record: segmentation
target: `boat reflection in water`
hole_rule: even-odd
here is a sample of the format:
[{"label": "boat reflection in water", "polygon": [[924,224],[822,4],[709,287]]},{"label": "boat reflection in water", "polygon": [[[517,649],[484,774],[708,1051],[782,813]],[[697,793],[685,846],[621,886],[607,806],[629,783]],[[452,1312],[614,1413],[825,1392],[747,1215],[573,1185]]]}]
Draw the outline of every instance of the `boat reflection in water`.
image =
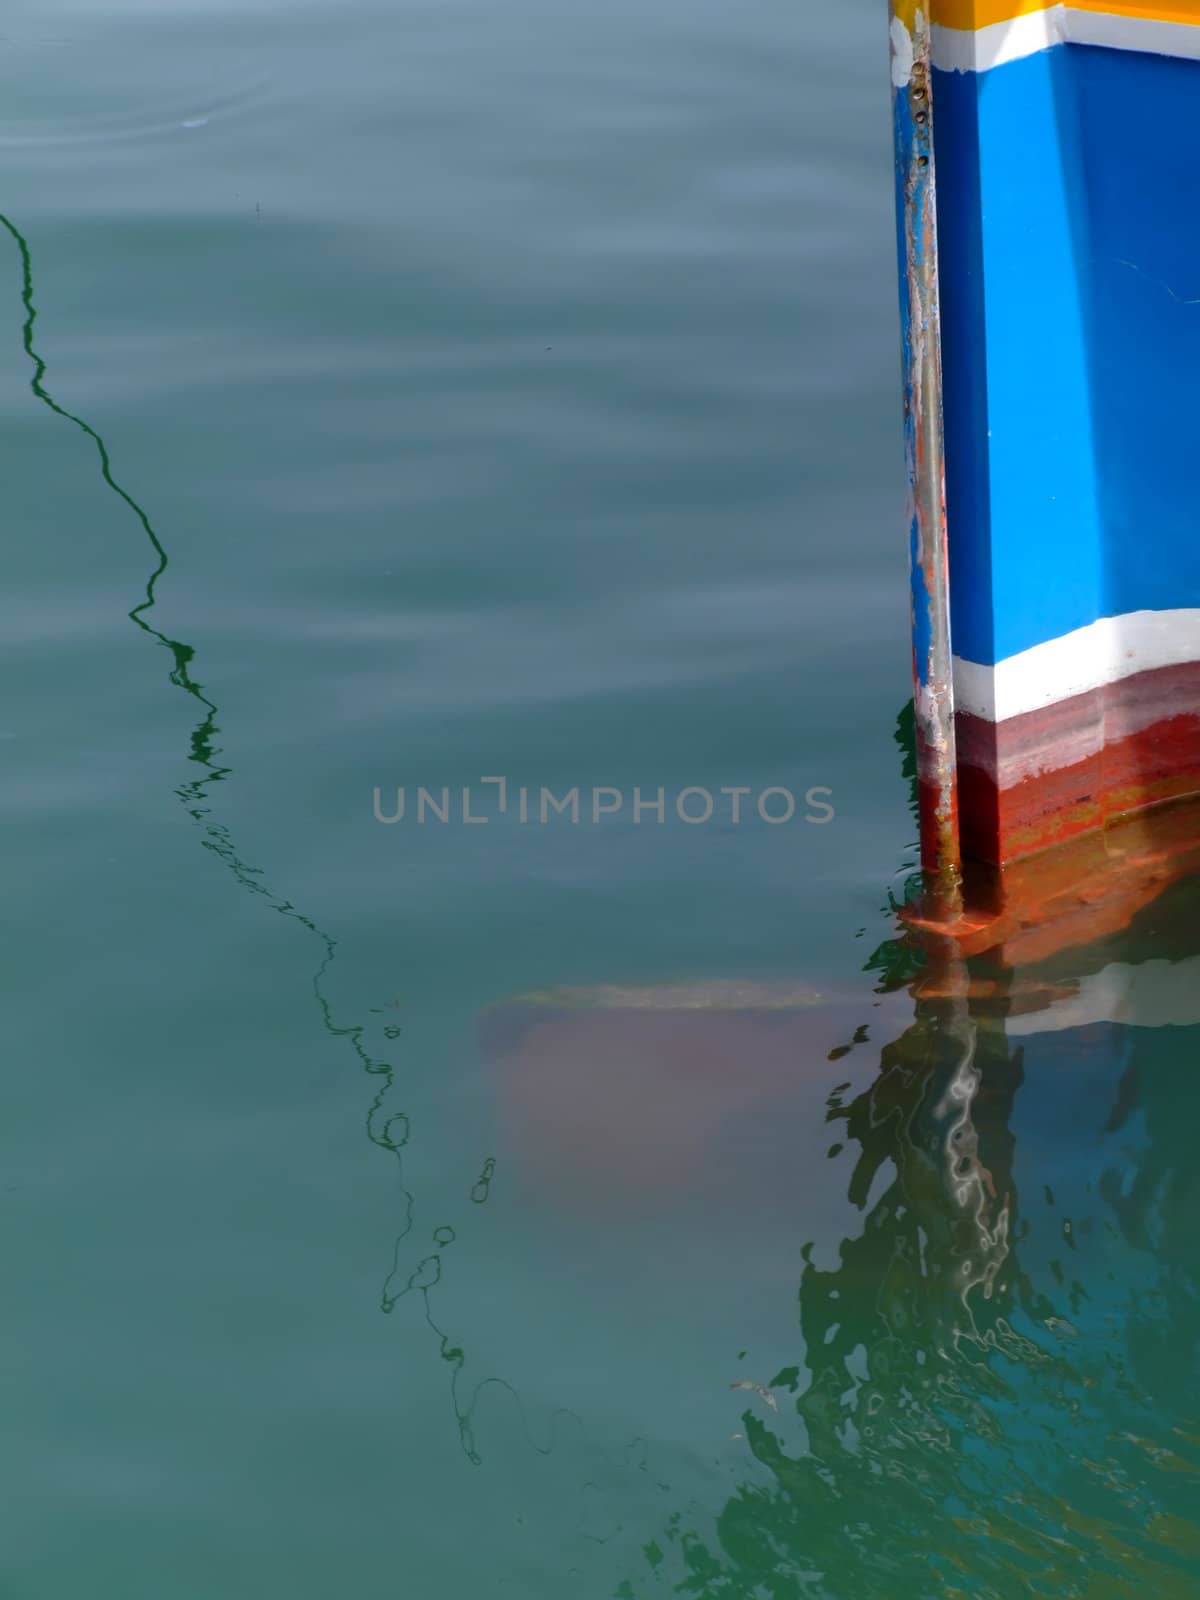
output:
[{"label": "boat reflection in water", "polygon": [[[1200,1591],[1200,1168],[1194,1151],[1200,1119],[1200,803],[1190,801],[1111,829],[1070,858],[1044,856],[1006,883],[973,885],[974,923],[949,940],[911,915],[899,938],[873,957],[881,988],[857,1013],[876,1039],[883,1020],[894,1032],[865,1076],[862,1027],[853,1048],[860,1076],[828,1093],[823,1117],[853,1166],[847,1189],[854,1225],[804,1255],[794,1361],[747,1388],[739,1485],[714,1514],[681,1506],[616,1592],[633,1597],[669,1590],[702,1597],[881,1596],[1192,1596]],[[578,1201],[601,1163],[627,1196],[690,1182],[699,1193],[723,1120],[744,1117],[749,1103],[785,1121],[795,1081],[854,1041],[852,1002],[808,1005],[782,987],[718,986],[539,998],[491,1020],[489,1038],[518,1163]],[[798,1236],[812,1240],[828,1219],[831,1163],[808,1163],[794,1208]],[[798,1152],[812,1135],[796,1127]]]}]

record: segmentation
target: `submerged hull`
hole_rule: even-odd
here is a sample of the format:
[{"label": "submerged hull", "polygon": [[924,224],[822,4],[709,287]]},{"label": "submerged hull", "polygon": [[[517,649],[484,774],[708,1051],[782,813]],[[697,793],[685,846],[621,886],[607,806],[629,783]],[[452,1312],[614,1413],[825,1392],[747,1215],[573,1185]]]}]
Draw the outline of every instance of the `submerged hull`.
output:
[{"label": "submerged hull", "polygon": [[961,841],[966,857],[1003,865],[1126,816],[1200,791],[1200,154],[1200,0],[1063,7],[1010,0],[935,0],[932,19],[899,2],[893,19],[894,77],[903,179],[913,64],[926,63],[933,116],[948,585],[940,615],[952,653],[953,726]]}]

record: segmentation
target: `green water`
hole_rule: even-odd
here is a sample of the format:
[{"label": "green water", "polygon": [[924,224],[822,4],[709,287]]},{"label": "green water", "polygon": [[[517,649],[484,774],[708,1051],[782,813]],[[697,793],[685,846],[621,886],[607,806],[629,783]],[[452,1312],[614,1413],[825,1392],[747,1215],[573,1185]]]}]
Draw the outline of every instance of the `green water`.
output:
[{"label": "green water", "polygon": [[[1013,1023],[912,1003],[890,903],[910,871],[912,827],[895,729],[907,668],[885,33],[875,0],[577,4],[11,0],[0,37],[0,385],[6,513],[3,605],[7,949],[2,1593],[16,1600],[637,1597],[1189,1596],[1197,1591],[1199,1257],[1194,1240],[1195,893],[1178,887],[1119,938],[1058,958],[1056,1008]],[[747,817],[686,825],[670,809],[684,788],[748,788]],[[584,813],[519,821],[517,795],[580,786]],[[791,823],[763,822],[753,798],[774,787],[801,797]],[[416,820],[417,788],[449,789],[453,821]],[[590,820],[593,789],[619,792],[623,810]],[[669,815],[630,815],[635,785]],[[463,786],[487,825],[462,822]]]}]

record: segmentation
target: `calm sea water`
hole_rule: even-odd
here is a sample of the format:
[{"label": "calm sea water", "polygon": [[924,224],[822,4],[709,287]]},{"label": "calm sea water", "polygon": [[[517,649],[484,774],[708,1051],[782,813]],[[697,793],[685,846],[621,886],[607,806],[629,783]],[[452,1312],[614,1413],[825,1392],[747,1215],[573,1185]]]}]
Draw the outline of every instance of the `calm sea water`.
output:
[{"label": "calm sea water", "polygon": [[[0,384],[6,509],[4,611],[8,951],[2,1591],[18,1600],[641,1597],[1185,1596],[1197,1592],[1197,1365],[1195,896],[1178,888],[1118,940],[1059,958],[1055,1007],[1007,1025],[913,1007],[891,908],[913,859],[897,723],[908,673],[885,23],[877,2],[350,0],[9,0],[0,41]],[[746,816],[685,825],[669,809],[683,788],[747,788]],[[833,821],[764,823],[756,796],[822,789]],[[584,814],[539,817],[540,790],[578,787]],[[416,817],[417,787],[449,792],[453,821]],[[617,791],[623,809],[591,822],[593,789]],[[669,812],[631,817],[634,786]],[[463,823],[463,786],[488,824]]]}]

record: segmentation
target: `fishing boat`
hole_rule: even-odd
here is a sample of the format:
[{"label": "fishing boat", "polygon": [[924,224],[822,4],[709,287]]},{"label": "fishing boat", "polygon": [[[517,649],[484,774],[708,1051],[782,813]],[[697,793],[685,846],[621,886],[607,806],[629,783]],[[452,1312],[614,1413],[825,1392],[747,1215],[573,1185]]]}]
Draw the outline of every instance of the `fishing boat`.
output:
[{"label": "fishing boat", "polygon": [[1196,840],[1167,815],[1200,790],[1200,381],[1200,0],[893,0],[891,31],[912,565],[913,643],[924,863],[933,875],[956,877],[960,859],[1004,868],[1137,817],[1149,852],[1161,834],[1166,854],[1193,849]]}]

